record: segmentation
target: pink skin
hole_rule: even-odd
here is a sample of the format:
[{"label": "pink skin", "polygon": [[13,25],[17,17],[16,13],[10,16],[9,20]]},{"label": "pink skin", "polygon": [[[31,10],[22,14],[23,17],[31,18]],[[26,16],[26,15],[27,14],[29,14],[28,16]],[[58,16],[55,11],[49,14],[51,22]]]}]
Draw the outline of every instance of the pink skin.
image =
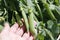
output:
[{"label": "pink skin", "polygon": [[34,25],[36,28],[37,23],[38,22],[34,21]]},{"label": "pink skin", "polygon": [[24,33],[23,26],[22,28],[18,28],[18,24],[16,23],[10,28],[9,24],[7,23],[6,22],[4,26],[6,27],[3,29],[3,30],[0,34],[0,40],[33,40],[33,36],[32,35],[31,36],[29,32],[25,33],[27,32]]}]

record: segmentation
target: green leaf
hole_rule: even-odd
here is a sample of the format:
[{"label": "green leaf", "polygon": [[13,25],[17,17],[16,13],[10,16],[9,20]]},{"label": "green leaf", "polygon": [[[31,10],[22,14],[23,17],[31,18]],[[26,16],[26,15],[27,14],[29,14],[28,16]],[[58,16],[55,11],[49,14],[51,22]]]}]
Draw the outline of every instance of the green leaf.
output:
[{"label": "green leaf", "polygon": [[60,7],[56,6],[55,5],[55,9],[60,16]]},{"label": "green leaf", "polygon": [[52,34],[48,29],[44,28],[44,29],[49,36],[50,36],[51,40],[54,40],[54,38]]},{"label": "green leaf", "polygon": [[44,36],[42,34],[38,34],[36,40],[44,40]]},{"label": "green leaf", "polygon": [[52,28],[54,23],[52,22],[54,21],[51,20],[47,21],[47,26],[50,30]]}]

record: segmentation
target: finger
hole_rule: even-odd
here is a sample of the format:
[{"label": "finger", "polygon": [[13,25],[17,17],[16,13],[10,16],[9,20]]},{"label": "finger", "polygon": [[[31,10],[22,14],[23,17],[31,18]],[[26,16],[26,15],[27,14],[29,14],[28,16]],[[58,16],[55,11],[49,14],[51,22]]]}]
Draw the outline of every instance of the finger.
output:
[{"label": "finger", "polygon": [[23,33],[25,34],[21,37],[25,40],[27,40],[29,37],[30,36],[29,33]]},{"label": "finger", "polygon": [[17,34],[21,36],[22,36],[24,32],[22,28],[20,29],[15,33]]},{"label": "finger", "polygon": [[4,32],[10,30],[10,28],[9,23],[5,22],[7,23],[4,23],[4,29],[3,30]]},{"label": "finger", "polygon": [[7,23],[4,23],[4,30],[6,30],[10,29],[9,23],[5,22]]},{"label": "finger", "polygon": [[33,36],[30,36],[28,40],[33,40]]},{"label": "finger", "polygon": [[10,31],[15,33],[18,28],[18,24],[16,23],[11,27]]},{"label": "finger", "polygon": [[24,32],[22,28],[20,29],[19,27],[18,30],[17,29],[16,34],[20,35],[21,36],[22,36]]},{"label": "finger", "polygon": [[22,17],[21,21],[24,23],[24,19]]},{"label": "finger", "polygon": [[17,36],[15,40],[24,40],[20,37],[22,36]]},{"label": "finger", "polygon": [[17,29],[16,34],[20,35],[21,36],[22,36],[25,30],[25,27],[23,25],[22,28],[18,28],[18,31]]},{"label": "finger", "polygon": [[18,28],[16,32],[16,34],[19,30],[20,32],[20,28]]}]

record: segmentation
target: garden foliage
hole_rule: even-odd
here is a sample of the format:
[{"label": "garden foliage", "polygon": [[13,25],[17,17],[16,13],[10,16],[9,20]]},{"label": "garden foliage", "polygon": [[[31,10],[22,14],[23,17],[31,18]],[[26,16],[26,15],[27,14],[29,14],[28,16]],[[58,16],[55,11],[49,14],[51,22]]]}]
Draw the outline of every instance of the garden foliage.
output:
[{"label": "garden foliage", "polygon": [[[0,0],[0,31],[1,31],[3,27],[3,23],[7,22],[11,23],[9,24],[12,25],[16,22],[20,25],[22,25],[23,24],[21,20],[23,17],[24,21],[24,22],[26,26],[26,30],[31,32],[35,37],[35,40],[56,40],[58,36],[60,33],[60,0]],[[34,22],[35,20],[37,24],[35,28],[34,26]]]}]

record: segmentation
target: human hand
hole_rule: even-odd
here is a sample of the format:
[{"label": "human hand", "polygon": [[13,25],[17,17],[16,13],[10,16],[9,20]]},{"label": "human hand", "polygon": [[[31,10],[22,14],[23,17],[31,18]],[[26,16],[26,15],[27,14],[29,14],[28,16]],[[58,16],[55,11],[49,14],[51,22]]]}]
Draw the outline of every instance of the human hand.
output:
[{"label": "human hand", "polygon": [[24,34],[24,26],[21,28],[19,28],[17,23],[16,23],[10,28],[9,24],[7,23],[5,23],[4,27],[5,25],[5,27],[1,33],[0,34],[0,40],[33,40],[33,36],[32,35],[31,36],[29,32],[27,33],[26,31]]}]

